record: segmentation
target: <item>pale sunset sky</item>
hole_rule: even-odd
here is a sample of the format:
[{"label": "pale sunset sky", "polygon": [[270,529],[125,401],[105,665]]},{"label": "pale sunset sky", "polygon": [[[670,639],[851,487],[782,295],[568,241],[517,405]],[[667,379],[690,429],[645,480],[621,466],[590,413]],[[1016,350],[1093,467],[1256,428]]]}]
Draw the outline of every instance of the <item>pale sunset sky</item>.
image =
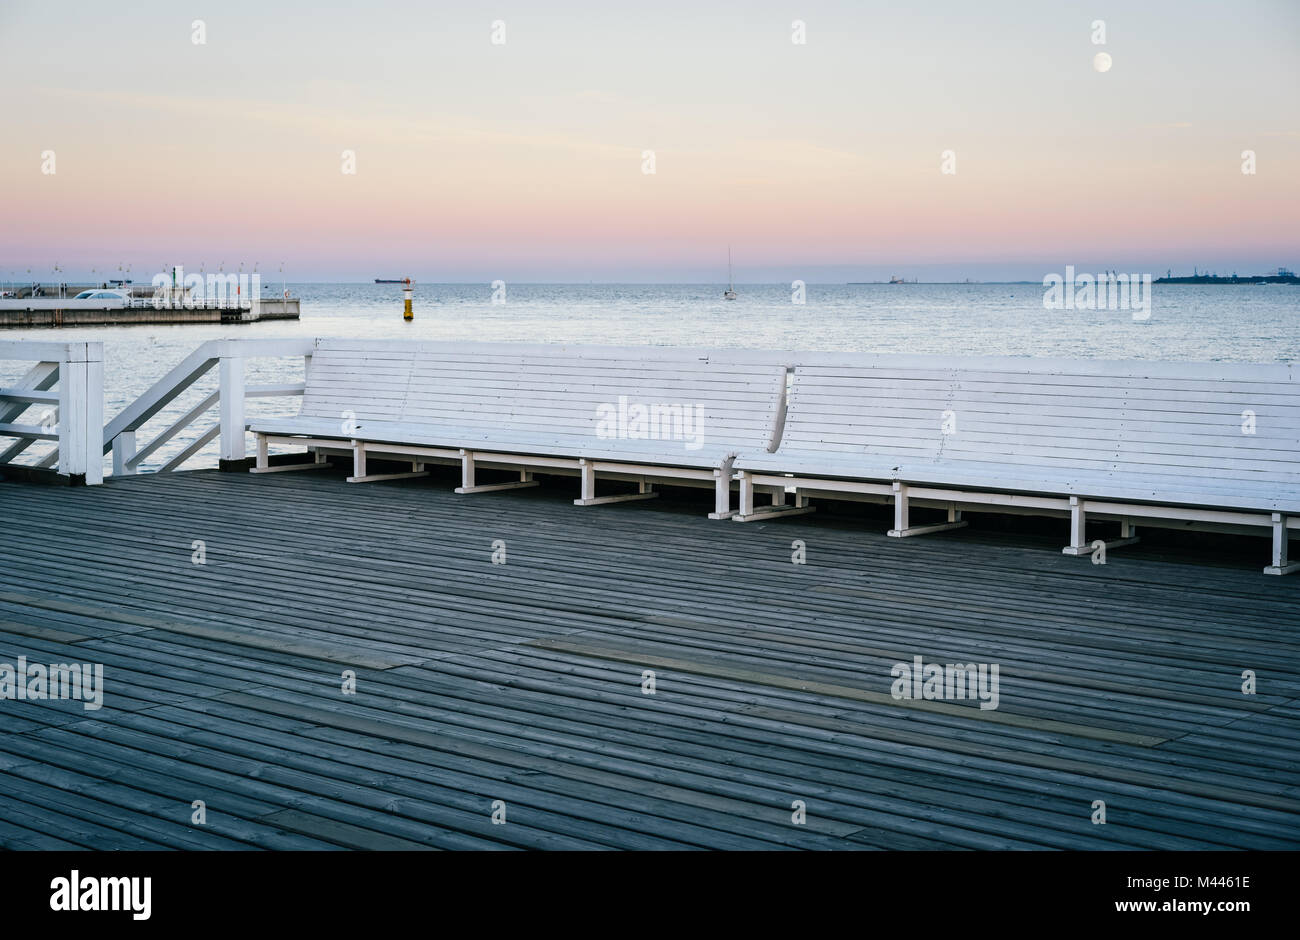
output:
[{"label": "pale sunset sky", "polygon": [[[290,280],[347,280],[410,275],[437,281],[717,281],[733,245],[738,280],[864,281],[891,273],[930,279],[1032,279],[1074,263],[1080,270],[1257,272],[1300,263],[1300,2],[1293,0],[1090,2],[644,2],[340,3],[209,2],[60,3],[0,0],[0,96],[7,125],[0,141],[0,269],[50,281],[55,262],[72,278],[130,263],[138,280],[174,265],[285,268]],[[1255,151],[1257,173],[1242,174],[1243,150]],[[791,42],[793,20],[806,23],[806,44]],[[1093,44],[1093,20],[1105,21],[1106,45]],[[943,151],[954,151],[956,173],[940,173]],[[356,174],[343,174],[343,150],[355,151]],[[493,21],[505,21],[505,44],[492,43]],[[655,174],[643,173],[644,150],[654,150]],[[1095,54],[1111,55],[1109,72],[1094,69]],[[194,20],[202,20],[206,43],[193,43]],[[41,172],[52,150],[56,173]]]}]

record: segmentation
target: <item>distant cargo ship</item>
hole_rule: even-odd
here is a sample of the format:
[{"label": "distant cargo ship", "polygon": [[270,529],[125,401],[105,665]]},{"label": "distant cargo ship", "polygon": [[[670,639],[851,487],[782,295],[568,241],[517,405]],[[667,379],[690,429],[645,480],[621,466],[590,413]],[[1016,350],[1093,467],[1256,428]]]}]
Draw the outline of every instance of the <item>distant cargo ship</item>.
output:
[{"label": "distant cargo ship", "polygon": [[406,282],[406,279],[375,279],[375,284],[402,284]]},{"label": "distant cargo ship", "polygon": [[1153,283],[1160,284],[1228,285],[1235,284],[1300,284],[1300,278],[1292,271],[1286,268],[1278,268],[1276,273],[1250,276],[1240,276],[1236,274],[1229,276],[1223,276],[1197,273],[1192,276],[1176,277],[1168,276],[1156,279]]}]

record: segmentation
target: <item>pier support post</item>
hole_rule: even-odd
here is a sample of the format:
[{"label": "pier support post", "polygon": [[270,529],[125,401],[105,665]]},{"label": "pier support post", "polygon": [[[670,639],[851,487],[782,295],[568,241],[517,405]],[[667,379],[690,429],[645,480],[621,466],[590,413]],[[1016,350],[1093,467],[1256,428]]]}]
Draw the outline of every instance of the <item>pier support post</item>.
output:
[{"label": "pier support post", "polygon": [[222,470],[243,469],[246,454],[245,445],[245,410],[244,360],[240,357],[223,356],[219,363],[220,460],[220,466]]}]

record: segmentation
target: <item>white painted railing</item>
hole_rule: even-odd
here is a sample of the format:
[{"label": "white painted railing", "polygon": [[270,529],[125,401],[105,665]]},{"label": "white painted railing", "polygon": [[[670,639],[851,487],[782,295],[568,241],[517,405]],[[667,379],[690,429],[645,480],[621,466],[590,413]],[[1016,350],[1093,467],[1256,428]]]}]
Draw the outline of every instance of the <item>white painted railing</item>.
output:
[{"label": "white painted railing", "polygon": [[[57,472],[73,482],[95,484],[103,482],[103,466],[100,438],[103,425],[103,343],[67,343],[8,341],[0,343],[0,359],[24,361],[35,363],[12,387],[0,388],[0,437],[17,439],[0,452],[0,465],[9,464],[35,442],[45,440],[57,442],[57,448],[39,465],[57,468]],[[51,406],[37,425],[18,422],[28,409],[41,405]]]},{"label": "white painted railing", "polygon": [[[0,445],[0,466],[11,463],[37,441],[56,441],[58,446],[33,464],[34,468],[56,471],[74,481],[95,484],[103,482],[103,456],[111,452],[113,475],[138,474],[146,461],[166,445],[183,444],[156,472],[177,470],[217,437],[221,463],[246,460],[245,405],[247,398],[302,395],[306,382],[246,385],[245,362],[256,359],[303,357],[308,369],[315,344],[313,339],[283,340],[217,340],[205,342],[105,425],[103,418],[103,343],[0,342],[0,359],[31,361],[35,363],[13,386],[0,388],[0,438],[17,438],[10,446]],[[137,439],[142,427],[214,368],[218,370],[218,387],[144,443]],[[38,424],[18,423],[26,411],[38,405],[51,405]],[[215,410],[210,424],[202,420]]]},{"label": "white painted railing", "polygon": [[[251,359],[302,356],[308,369],[316,341],[309,339],[283,340],[214,340],[203,344],[119,414],[103,430],[102,453],[112,453],[114,475],[136,474],[144,461],[216,408],[216,419],[157,471],[166,473],[179,467],[219,436],[221,462],[245,460],[245,399],[255,397],[302,395],[306,382],[251,386],[245,385],[245,362]],[[214,367],[218,369],[218,390],[208,395],[142,446],[136,437],[139,429]]]}]

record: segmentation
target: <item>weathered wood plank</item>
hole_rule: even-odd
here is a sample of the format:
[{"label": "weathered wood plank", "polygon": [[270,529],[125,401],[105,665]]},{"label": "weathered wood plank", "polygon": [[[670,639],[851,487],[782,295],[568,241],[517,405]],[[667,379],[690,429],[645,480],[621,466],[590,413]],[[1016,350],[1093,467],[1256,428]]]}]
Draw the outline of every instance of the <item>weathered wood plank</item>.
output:
[{"label": "weathered wood plank", "polygon": [[[0,844],[17,848],[73,843],[107,848],[132,839],[170,847],[713,848],[1293,848],[1300,845],[1300,707],[1300,617],[1293,585],[1255,577],[1255,567],[1152,539],[1107,567],[1062,560],[1055,539],[979,530],[902,549],[857,519],[875,508],[739,528],[708,522],[698,510],[713,494],[668,494],[659,505],[576,513],[548,486],[466,502],[446,492],[449,477],[352,488],[332,474],[251,476],[203,472],[113,481],[91,492],[0,485],[0,550],[8,577],[0,596],[0,661],[102,662],[106,707],[87,713],[76,703],[0,701],[0,808],[40,807],[39,829],[0,823]],[[960,704],[932,712],[901,707],[888,695],[889,667],[918,653],[928,661],[1001,663],[1003,703],[992,722]],[[209,793],[212,831],[189,825],[191,792]],[[486,808],[497,795],[511,807],[508,826],[491,826]],[[1109,826],[1088,823],[1091,799],[1108,800]],[[640,694],[641,666],[659,672],[656,696]],[[358,696],[339,694],[343,669],[357,671]],[[192,539],[206,539],[208,565],[190,564]],[[1259,672],[1257,695],[1240,694],[1244,668]],[[790,542],[807,542],[808,565],[790,564]],[[491,565],[491,541],[508,543],[508,564]],[[791,824],[791,800],[807,801],[806,824]]]}]

